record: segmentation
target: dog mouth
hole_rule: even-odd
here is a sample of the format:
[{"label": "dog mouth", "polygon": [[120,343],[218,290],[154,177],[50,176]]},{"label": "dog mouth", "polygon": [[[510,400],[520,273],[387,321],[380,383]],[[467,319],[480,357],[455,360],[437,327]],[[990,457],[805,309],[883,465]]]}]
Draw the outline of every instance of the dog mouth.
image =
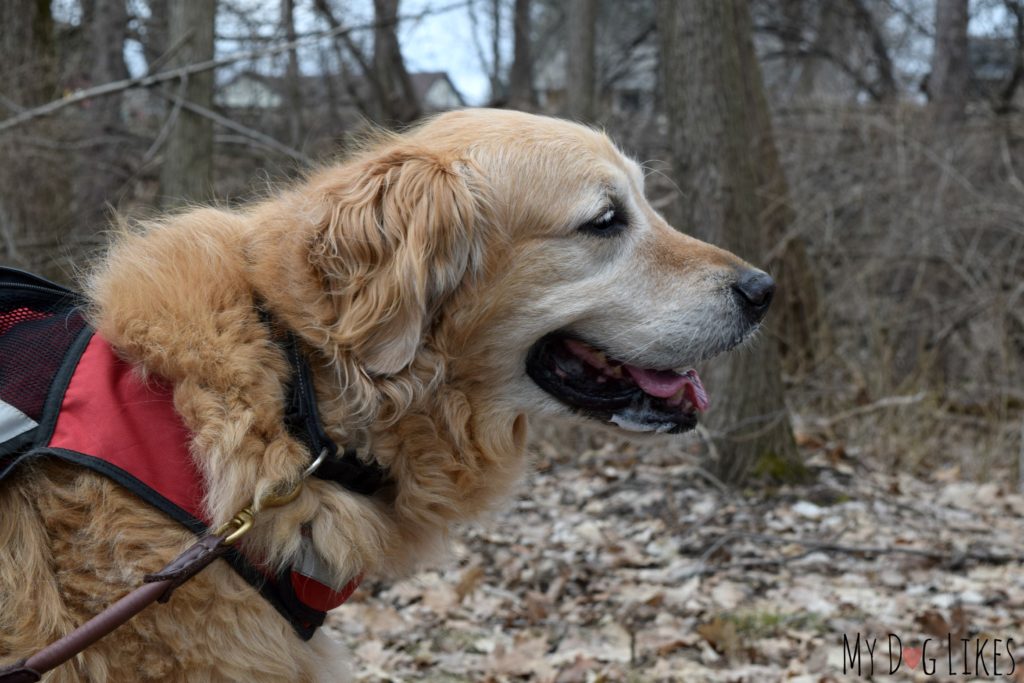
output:
[{"label": "dog mouth", "polygon": [[526,360],[527,375],[542,389],[568,407],[590,418],[613,424],[627,431],[640,432],[679,433],[696,427],[699,414],[709,408],[708,396],[697,372],[691,368],[684,371],[645,368],[616,359],[595,346],[564,333],[553,333],[542,338],[531,347]]}]

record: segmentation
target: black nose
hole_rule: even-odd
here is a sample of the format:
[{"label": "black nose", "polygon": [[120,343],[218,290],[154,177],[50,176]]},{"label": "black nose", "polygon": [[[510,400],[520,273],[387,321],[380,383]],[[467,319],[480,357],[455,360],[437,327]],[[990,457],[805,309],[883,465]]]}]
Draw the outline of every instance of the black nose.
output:
[{"label": "black nose", "polygon": [[775,282],[768,274],[756,269],[752,269],[741,272],[733,287],[737,299],[749,319],[753,322],[758,322],[763,318],[771,302],[775,289]]}]

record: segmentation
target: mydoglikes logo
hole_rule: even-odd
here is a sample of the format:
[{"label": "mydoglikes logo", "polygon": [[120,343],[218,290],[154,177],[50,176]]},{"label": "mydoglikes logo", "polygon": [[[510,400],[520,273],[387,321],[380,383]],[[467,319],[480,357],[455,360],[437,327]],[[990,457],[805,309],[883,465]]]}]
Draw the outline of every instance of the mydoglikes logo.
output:
[{"label": "mydoglikes logo", "polygon": [[843,673],[849,676],[868,677],[912,671],[919,671],[927,676],[1000,677],[1013,675],[1017,668],[1014,652],[1016,644],[1012,638],[958,638],[949,633],[943,638],[927,638],[911,643],[890,632],[885,639],[857,633],[842,635]]}]

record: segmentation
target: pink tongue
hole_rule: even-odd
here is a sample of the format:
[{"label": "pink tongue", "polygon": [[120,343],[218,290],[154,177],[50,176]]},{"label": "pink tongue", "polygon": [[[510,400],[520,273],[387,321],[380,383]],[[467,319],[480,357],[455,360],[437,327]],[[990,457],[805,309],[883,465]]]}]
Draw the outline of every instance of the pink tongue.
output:
[{"label": "pink tongue", "polygon": [[663,371],[646,369],[626,364],[624,367],[641,389],[647,394],[661,398],[669,398],[675,395],[681,389],[685,389],[684,395],[697,410],[702,412],[706,410],[709,404],[706,392],[696,371],[691,370],[684,374],[680,374],[670,370]]}]

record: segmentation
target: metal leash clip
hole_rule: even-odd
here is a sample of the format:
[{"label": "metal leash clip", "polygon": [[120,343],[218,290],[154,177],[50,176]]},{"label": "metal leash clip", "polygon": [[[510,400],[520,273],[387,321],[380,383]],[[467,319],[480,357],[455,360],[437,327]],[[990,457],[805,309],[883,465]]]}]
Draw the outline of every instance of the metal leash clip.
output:
[{"label": "metal leash clip", "polygon": [[292,502],[300,495],[303,482],[317,470],[328,456],[328,448],[323,448],[315,460],[305,469],[297,482],[283,494],[269,495],[264,496],[237,512],[232,519],[222,525],[215,531],[215,535],[226,535],[223,544],[232,545],[250,531],[254,523],[256,513],[265,509],[284,506]]}]

